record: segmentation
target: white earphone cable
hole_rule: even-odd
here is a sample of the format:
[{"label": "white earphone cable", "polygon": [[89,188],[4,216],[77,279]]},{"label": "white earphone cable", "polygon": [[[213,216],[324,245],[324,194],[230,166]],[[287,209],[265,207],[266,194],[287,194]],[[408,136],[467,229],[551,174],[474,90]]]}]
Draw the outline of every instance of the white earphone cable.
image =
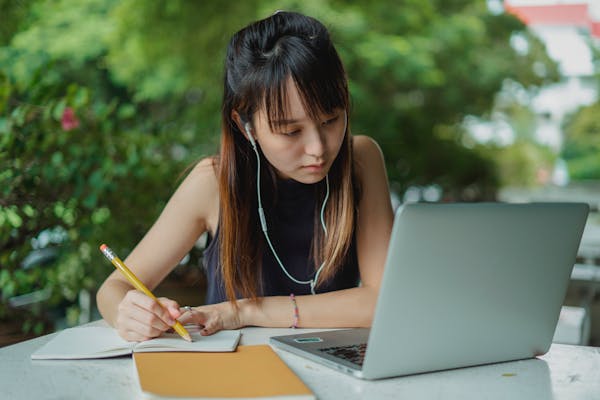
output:
[{"label": "white earphone cable", "polygon": [[[260,221],[262,230],[273,255],[281,269],[289,279],[298,284],[309,284],[311,289],[311,294],[316,294],[315,288],[319,275],[325,265],[324,261],[317,270],[313,279],[306,281],[302,281],[295,278],[287,271],[274,248],[267,231],[268,231],[264,210],[262,206],[260,176],[261,163],[259,153],[255,141],[250,132],[249,123],[246,123],[244,126],[250,142],[257,158],[257,189],[258,211]],[[327,234],[327,230],[324,218],[324,212],[329,195],[329,184],[328,175],[326,175],[326,194],[321,208],[320,217],[322,228],[326,236]]]}]

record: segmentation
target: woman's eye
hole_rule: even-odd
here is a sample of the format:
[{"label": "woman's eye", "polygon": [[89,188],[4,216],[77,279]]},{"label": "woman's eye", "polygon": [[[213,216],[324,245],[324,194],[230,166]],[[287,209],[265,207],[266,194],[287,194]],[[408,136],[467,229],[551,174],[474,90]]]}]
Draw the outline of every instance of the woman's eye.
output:
[{"label": "woman's eye", "polygon": [[281,134],[285,136],[289,136],[292,137],[297,135],[300,131],[298,130],[293,130],[295,131],[285,132],[281,132]]},{"label": "woman's eye", "polygon": [[337,121],[339,117],[339,116],[340,115],[336,116],[327,120],[322,123],[324,126],[333,124],[333,123]]}]

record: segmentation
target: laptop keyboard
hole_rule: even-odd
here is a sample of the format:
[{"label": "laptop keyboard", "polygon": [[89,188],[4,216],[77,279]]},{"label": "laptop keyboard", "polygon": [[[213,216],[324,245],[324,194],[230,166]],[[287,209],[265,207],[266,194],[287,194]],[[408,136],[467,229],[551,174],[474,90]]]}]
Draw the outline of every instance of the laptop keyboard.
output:
[{"label": "laptop keyboard", "polygon": [[324,348],[318,350],[331,355],[351,362],[360,366],[364,365],[363,364],[367,346],[367,343],[363,343],[359,344]]}]

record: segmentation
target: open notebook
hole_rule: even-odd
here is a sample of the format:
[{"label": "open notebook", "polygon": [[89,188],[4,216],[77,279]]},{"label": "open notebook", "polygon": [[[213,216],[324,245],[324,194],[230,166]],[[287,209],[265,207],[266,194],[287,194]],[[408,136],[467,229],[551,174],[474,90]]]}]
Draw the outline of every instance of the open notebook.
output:
[{"label": "open notebook", "polygon": [[201,336],[196,326],[186,326],[192,338],[193,342],[184,341],[177,333],[165,333],[161,337],[142,342],[129,342],[121,338],[114,328],[108,327],[80,327],[65,329],[31,355],[31,359],[87,359],[104,358],[125,355],[140,352],[230,352],[235,351],[241,336],[240,330],[225,330],[210,336]]}]

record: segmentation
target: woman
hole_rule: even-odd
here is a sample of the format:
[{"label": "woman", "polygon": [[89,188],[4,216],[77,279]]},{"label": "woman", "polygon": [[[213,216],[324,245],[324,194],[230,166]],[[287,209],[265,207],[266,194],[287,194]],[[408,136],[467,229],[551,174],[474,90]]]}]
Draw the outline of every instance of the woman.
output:
[{"label": "woman", "polygon": [[278,12],[270,17],[252,24],[235,34],[228,45],[225,69],[221,146],[219,155],[200,161],[175,192],[157,221],[124,262],[151,289],[155,288],[186,254],[201,234],[208,231],[212,240],[205,253],[208,282],[207,305],[182,310],[174,300],[161,298],[163,308],[135,289],[116,271],[109,276],[98,292],[97,300],[101,314],[127,340],[140,341],[159,336],[178,320],[203,326],[202,334],[208,335],[223,329],[236,329],[244,326],[295,327],[353,327],[370,326],[383,270],[393,217],[383,158],[377,143],[365,136],[352,137],[349,127],[349,95],[344,69],[325,27],[315,19],[291,12]]}]

